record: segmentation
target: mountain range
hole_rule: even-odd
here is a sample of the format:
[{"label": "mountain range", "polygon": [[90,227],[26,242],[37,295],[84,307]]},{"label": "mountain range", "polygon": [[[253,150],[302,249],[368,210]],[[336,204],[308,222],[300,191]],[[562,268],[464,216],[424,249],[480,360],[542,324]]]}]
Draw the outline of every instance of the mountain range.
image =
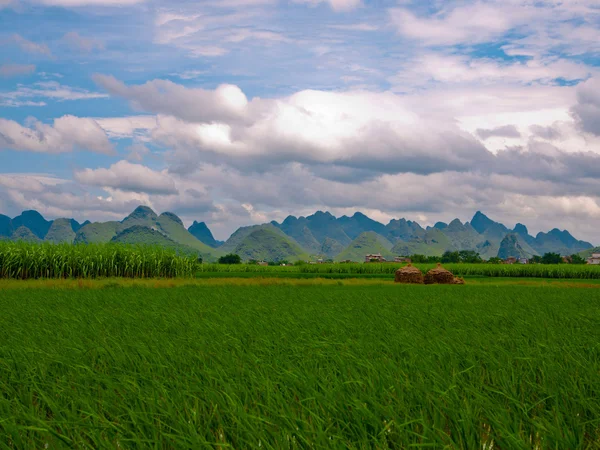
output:
[{"label": "mountain range", "polygon": [[529,257],[551,252],[567,255],[587,251],[594,247],[588,242],[578,240],[565,230],[554,229],[531,236],[524,224],[517,224],[513,230],[477,211],[470,222],[462,223],[458,218],[448,223],[438,222],[432,227],[423,228],[419,223],[404,219],[393,219],[386,225],[376,221],[359,212],[337,218],[328,212],[319,211],[307,217],[288,216],[284,221],[242,227],[235,231],[226,242],[217,241],[205,223],[195,221],[187,230],[178,215],[166,211],[159,215],[147,206],[140,206],[121,221],[95,222],[86,221],[82,223],[66,218],[47,220],[37,211],[25,211],[14,219],[0,214],[0,239],[31,242],[84,243],[112,242],[152,244],[171,248],[183,253],[201,255],[205,261],[215,261],[219,256],[229,253],[239,254],[243,260],[264,260],[268,261],[322,259],[363,261],[366,254],[379,253],[388,258],[418,254],[437,257],[446,251],[469,250],[477,251],[485,260],[494,257]]}]

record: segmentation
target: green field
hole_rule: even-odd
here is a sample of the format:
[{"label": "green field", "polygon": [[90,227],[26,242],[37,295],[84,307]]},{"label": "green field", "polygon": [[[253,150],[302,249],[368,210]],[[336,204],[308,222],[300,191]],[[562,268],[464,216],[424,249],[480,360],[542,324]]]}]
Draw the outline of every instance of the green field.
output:
[{"label": "green field", "polygon": [[309,280],[278,280],[298,285],[251,285],[258,280],[230,280],[247,285],[227,285],[228,280],[198,280],[199,285],[166,289],[133,287],[123,288],[112,282],[99,289],[9,289],[0,291],[0,448],[406,448],[412,446],[431,448],[527,448],[583,449],[600,448],[600,298],[595,289],[504,285],[408,286],[378,284],[377,280],[324,281],[320,286]]}]

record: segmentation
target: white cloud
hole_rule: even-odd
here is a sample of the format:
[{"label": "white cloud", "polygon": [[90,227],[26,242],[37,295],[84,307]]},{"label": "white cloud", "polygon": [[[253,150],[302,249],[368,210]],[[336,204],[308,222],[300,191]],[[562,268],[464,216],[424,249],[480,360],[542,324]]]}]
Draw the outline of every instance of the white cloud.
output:
[{"label": "white cloud", "polygon": [[91,52],[94,50],[104,50],[104,45],[102,41],[96,39],[84,37],[75,31],[72,31],[67,33],[63,36],[63,40],[69,44],[73,48],[86,52]]},{"label": "white cloud", "polygon": [[7,148],[15,150],[49,153],[59,153],[68,152],[78,149],[108,154],[112,154],[114,150],[105,133],[96,121],[90,119],[66,115],[54,120],[53,125],[48,125],[33,119],[28,121],[28,126],[25,127],[14,121],[0,118],[0,148]]},{"label": "white cloud", "polygon": [[342,30],[349,31],[376,31],[380,29],[380,27],[376,25],[367,23],[355,23],[353,24],[341,24],[329,25],[329,28]]},{"label": "white cloud", "polygon": [[46,44],[39,44],[28,40],[24,38],[18,34],[13,34],[11,38],[12,42],[16,44],[20,49],[28,53],[37,53],[48,56],[51,56],[51,52]]},{"label": "white cloud", "polygon": [[5,106],[16,106],[38,104],[43,106],[45,103],[37,103],[29,99],[50,99],[60,101],[84,100],[93,99],[108,98],[109,96],[103,93],[91,92],[87,90],[63,85],[55,81],[44,81],[35,83],[31,86],[18,85],[17,90],[10,92],[0,92],[0,105]]},{"label": "white cloud", "polygon": [[321,3],[328,3],[333,10],[339,12],[343,12],[352,10],[362,5],[362,0],[292,0],[296,3],[304,3],[313,6],[317,5]]},{"label": "white cloud", "polygon": [[110,138],[125,139],[123,138],[141,137],[147,134],[148,130],[153,130],[156,126],[156,116],[143,116],[116,117],[108,118],[95,118],[96,121],[104,130]]},{"label": "white cloud", "polygon": [[0,77],[13,77],[21,75],[27,75],[31,74],[35,72],[36,66],[31,64],[23,65],[25,64],[4,64],[0,66]]},{"label": "white cloud", "polygon": [[150,193],[164,195],[173,195],[178,194],[174,181],[165,171],[159,172],[153,170],[143,165],[131,163],[122,159],[108,168],[86,169],[75,172],[75,179],[81,183],[88,185],[118,189],[124,191],[129,191],[141,193]]},{"label": "white cloud", "polygon": [[129,6],[137,4],[142,3],[147,0],[33,0],[36,2],[42,4],[51,6],[72,7],[99,6],[97,7],[122,7]]},{"label": "white cloud", "polygon": [[111,76],[96,74],[93,78],[101,86],[113,95],[122,97],[130,101],[135,108],[147,111],[174,115],[192,121],[198,121],[237,120],[243,118],[246,113],[247,99],[243,92],[236,86],[224,84],[219,86],[216,90],[212,91],[199,88],[187,88],[167,80],[155,80],[149,81],[142,85],[128,86]]},{"label": "white cloud", "polygon": [[390,78],[397,90],[406,91],[417,88],[421,88],[436,84],[448,85],[455,84],[482,84],[509,83],[526,85],[531,83],[542,84],[556,84],[565,80],[574,81],[585,79],[598,70],[585,64],[558,59],[532,59],[522,62],[513,62],[499,59],[483,58],[474,58],[464,55],[450,55],[429,53],[408,61],[404,64],[401,72]]}]

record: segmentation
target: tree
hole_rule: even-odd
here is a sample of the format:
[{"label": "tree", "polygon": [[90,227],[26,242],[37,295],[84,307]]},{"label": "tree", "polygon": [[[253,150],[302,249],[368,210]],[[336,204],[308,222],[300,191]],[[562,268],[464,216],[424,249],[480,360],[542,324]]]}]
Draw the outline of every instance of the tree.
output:
[{"label": "tree", "polygon": [[476,251],[470,250],[462,250],[459,252],[460,262],[467,263],[479,263],[483,262],[483,261],[480,255]]},{"label": "tree", "polygon": [[239,255],[230,253],[219,258],[218,263],[221,264],[240,264],[241,262],[241,258]]},{"label": "tree", "polygon": [[530,264],[541,264],[542,262],[542,257],[535,255],[530,260]]},{"label": "tree", "polygon": [[453,252],[449,251],[447,251],[442,255],[441,262],[444,263],[456,263],[460,262],[460,253],[457,251]]},{"label": "tree", "polygon": [[587,264],[587,263],[586,259],[585,259],[578,254],[574,254],[570,256],[571,260],[571,264]]},{"label": "tree", "polygon": [[490,259],[489,257],[488,263],[493,264],[502,264],[503,262],[503,260],[501,258],[497,257],[491,257]]},{"label": "tree", "polygon": [[559,264],[563,263],[563,260],[561,255],[557,253],[549,252],[543,255],[541,259],[542,264]]}]

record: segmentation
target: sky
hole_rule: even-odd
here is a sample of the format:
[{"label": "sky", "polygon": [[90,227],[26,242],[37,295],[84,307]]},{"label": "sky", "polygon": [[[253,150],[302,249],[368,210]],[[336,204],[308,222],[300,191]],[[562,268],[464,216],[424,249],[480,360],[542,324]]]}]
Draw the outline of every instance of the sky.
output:
[{"label": "sky", "polygon": [[176,213],[187,223],[205,221],[218,239],[226,239],[237,227],[327,210],[338,216],[360,211],[383,223],[402,217],[428,225],[457,218],[466,221],[478,210],[510,227],[523,222],[533,234],[557,227],[595,244],[600,243],[600,4],[599,0],[413,0],[0,0],[0,212],[12,217],[27,209],[36,209],[48,218],[70,217],[98,221],[121,219],[140,204]]}]

